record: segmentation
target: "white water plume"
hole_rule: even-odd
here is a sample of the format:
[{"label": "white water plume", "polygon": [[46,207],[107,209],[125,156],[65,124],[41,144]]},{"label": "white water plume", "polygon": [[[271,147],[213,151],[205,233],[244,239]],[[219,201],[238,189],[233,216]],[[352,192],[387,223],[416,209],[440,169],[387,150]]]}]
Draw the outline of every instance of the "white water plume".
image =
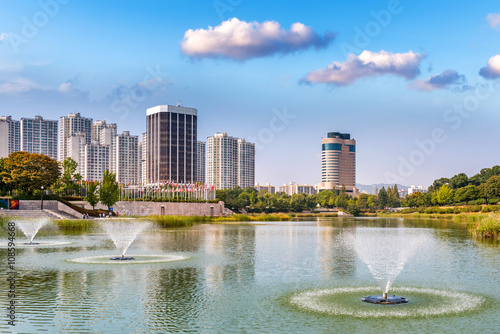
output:
[{"label": "white water plume", "polygon": [[414,255],[420,247],[431,242],[431,239],[423,233],[417,233],[413,230],[410,232],[409,230],[400,228],[392,229],[388,228],[380,229],[370,229],[358,228],[352,241],[358,256],[368,267],[383,293],[388,293],[392,284],[400,273],[401,273],[410,257]]},{"label": "white water plume", "polygon": [[41,218],[43,219],[31,220],[25,220],[15,221],[16,226],[18,226],[25,235],[29,242],[30,243],[32,243],[34,238],[40,229],[45,225],[50,222],[50,220],[46,218]]},{"label": "white water plume", "polygon": [[120,251],[120,255],[123,256],[134,240],[136,239],[137,235],[150,226],[150,223],[146,222],[136,221],[132,222],[128,221],[107,221],[101,223],[101,226],[112,240],[116,247]]}]

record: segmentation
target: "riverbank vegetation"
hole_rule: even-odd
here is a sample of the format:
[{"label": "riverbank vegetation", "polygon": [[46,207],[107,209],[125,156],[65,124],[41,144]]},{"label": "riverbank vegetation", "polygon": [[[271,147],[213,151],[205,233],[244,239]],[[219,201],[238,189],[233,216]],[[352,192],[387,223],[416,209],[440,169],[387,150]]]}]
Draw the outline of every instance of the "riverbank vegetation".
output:
[{"label": "riverbank vegetation", "polygon": [[476,221],[469,224],[469,230],[474,238],[483,239],[499,239],[500,235],[500,214],[490,214],[480,218]]}]

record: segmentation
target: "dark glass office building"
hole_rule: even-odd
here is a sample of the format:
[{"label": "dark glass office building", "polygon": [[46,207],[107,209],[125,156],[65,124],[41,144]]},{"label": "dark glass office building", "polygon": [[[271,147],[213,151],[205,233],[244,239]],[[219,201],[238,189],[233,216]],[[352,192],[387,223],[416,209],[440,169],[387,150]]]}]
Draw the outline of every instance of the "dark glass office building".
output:
[{"label": "dark glass office building", "polygon": [[177,105],[160,105],[155,107],[147,109],[147,176],[147,184],[165,183],[168,181],[178,183],[193,183],[197,181],[197,110],[193,108],[189,108]]}]

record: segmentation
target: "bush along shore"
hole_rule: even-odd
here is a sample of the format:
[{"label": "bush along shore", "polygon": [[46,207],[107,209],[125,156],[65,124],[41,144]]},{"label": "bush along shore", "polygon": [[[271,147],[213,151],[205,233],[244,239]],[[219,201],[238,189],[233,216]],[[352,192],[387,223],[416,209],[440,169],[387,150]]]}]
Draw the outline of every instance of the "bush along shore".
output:
[{"label": "bush along shore", "polygon": [[474,238],[481,239],[496,239],[496,240],[500,239],[500,214],[490,214],[486,216],[480,217],[474,222],[469,223],[468,227],[470,232]]}]

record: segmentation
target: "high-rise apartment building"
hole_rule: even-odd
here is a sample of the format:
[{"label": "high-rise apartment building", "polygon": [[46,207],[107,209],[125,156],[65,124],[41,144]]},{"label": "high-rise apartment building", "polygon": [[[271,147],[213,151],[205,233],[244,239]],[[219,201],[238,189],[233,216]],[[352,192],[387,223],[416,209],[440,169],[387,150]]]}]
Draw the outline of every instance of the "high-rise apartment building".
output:
[{"label": "high-rise apartment building", "polygon": [[329,132],[326,138],[322,138],[322,182],[317,185],[318,191],[335,189],[336,191],[340,190],[344,185],[348,194],[355,195],[356,191],[355,185],[356,181],[356,141],[350,138],[350,134],[346,134],[337,132]]},{"label": "high-rise apartment building", "polygon": [[21,118],[20,125],[20,129],[21,133],[20,137],[21,141],[21,145],[20,150],[31,153],[37,153],[46,155],[54,159],[57,159],[58,151],[57,153],[58,143],[58,121],[52,120],[44,120],[42,116],[35,116],[35,119],[25,118]]},{"label": "high-rise apartment building", "polygon": [[238,159],[237,184],[243,189],[249,187],[253,187],[255,184],[255,144],[248,142],[244,139],[238,139]]},{"label": "high-rise apartment building", "polygon": [[140,165],[140,175],[139,180],[142,185],[148,184],[147,183],[147,133],[143,133],[141,137],[140,150],[140,157],[139,155],[140,161],[139,160]]},{"label": "high-rise apartment building", "polygon": [[206,182],[206,142],[198,141],[197,144],[197,174],[196,172],[197,178],[197,182],[202,182],[204,185]]},{"label": "high-rise apartment building", "polygon": [[65,117],[61,117],[59,127],[60,132],[59,139],[60,144],[59,147],[59,160],[62,161],[68,157],[68,138],[73,135],[77,133],[85,133],[86,137],[86,143],[90,145],[92,138],[92,118],[87,118],[81,117],[80,113],[72,113]]},{"label": "high-rise apartment building", "polygon": [[110,159],[109,155],[110,149],[108,145],[102,145],[95,141],[90,144],[85,144],[83,149],[84,161],[84,168],[83,179],[89,181],[102,181],[103,175],[105,170],[109,170],[109,165]]},{"label": "high-rise apartment building", "polygon": [[97,126],[93,125],[93,129],[95,129],[95,141],[101,145],[105,145],[109,146],[109,155],[110,159],[109,164],[109,168],[112,173],[117,173],[117,163],[116,159],[117,149],[117,125],[113,123],[114,124],[108,124],[104,121],[98,121],[99,125]]},{"label": "high-rise apartment building", "polygon": [[87,135],[82,132],[78,132],[68,137],[67,142],[67,156],[73,159],[77,164],[77,169],[74,173],[80,174],[83,179],[85,172],[85,147],[87,144]]},{"label": "high-rise apartment building", "polygon": [[116,179],[118,183],[129,184],[137,184],[138,182],[139,159],[138,154],[139,154],[138,145],[138,136],[131,136],[129,131],[124,131],[122,134],[116,137],[116,153],[115,157],[116,171]]},{"label": "high-rise apartment building", "polygon": [[20,151],[21,138],[20,133],[20,122],[13,120],[11,116],[2,116],[0,119],[0,158],[6,157],[13,152]]},{"label": "high-rise apartment building", "polygon": [[213,136],[207,138],[206,149],[207,159],[206,180],[208,185],[214,185],[219,189],[224,189],[233,188],[237,186],[244,188],[249,186],[253,187],[255,178],[255,147],[253,143],[246,142],[244,139],[240,139],[229,136],[225,133],[217,133]]},{"label": "high-rise apartment building", "polygon": [[191,183],[196,182],[197,126],[197,110],[193,108],[189,108],[178,105],[161,105],[147,109],[147,184],[164,183],[168,181],[182,183]]},{"label": "high-rise apartment building", "polygon": [[213,136],[207,138],[206,146],[207,158],[207,184],[211,185],[215,185],[217,189],[227,189],[236,187],[238,179],[238,168],[237,164],[238,160],[238,139],[227,135],[227,133],[217,133]]}]

